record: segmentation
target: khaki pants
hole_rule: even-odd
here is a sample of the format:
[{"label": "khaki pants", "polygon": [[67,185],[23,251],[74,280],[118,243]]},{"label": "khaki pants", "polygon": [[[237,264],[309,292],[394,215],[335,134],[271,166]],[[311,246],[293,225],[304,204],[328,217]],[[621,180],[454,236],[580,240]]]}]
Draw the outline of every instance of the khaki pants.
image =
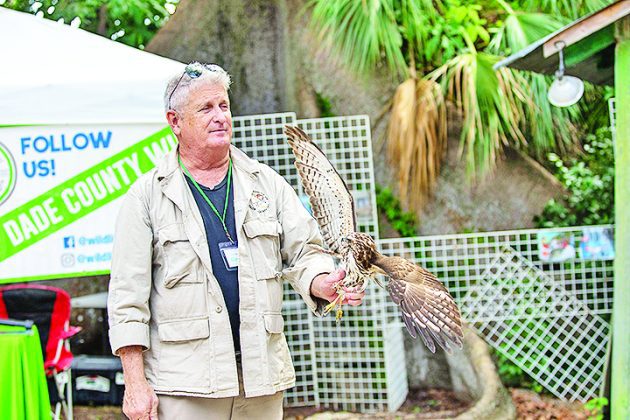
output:
[{"label": "khaki pants", "polygon": [[243,381],[240,366],[238,366],[239,386],[239,396],[235,397],[225,398],[179,397],[180,396],[159,395],[158,414],[160,420],[253,420],[257,419],[274,420],[281,420],[283,416],[283,390],[272,395],[249,398],[244,398]]}]

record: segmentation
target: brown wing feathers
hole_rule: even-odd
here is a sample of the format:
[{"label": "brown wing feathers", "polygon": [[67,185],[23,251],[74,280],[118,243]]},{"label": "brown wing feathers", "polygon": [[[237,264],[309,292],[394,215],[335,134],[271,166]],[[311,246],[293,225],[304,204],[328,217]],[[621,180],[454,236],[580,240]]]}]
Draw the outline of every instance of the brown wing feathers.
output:
[{"label": "brown wing feathers", "polygon": [[299,127],[285,126],[285,131],[287,135],[289,144],[296,158],[295,164],[305,192],[309,197],[314,216],[318,223],[324,240],[331,251],[338,252],[341,245],[341,239],[355,231],[356,225],[354,214],[354,205],[352,196],[342,178],[324,154]]},{"label": "brown wing feathers", "polygon": [[[434,275],[411,262],[399,257],[387,257],[379,254],[373,264],[385,272],[390,278],[387,289],[392,299],[401,309],[403,320],[410,334],[415,338],[419,335],[430,350],[435,353],[435,343],[450,353],[450,343],[461,348],[463,338],[460,313],[454,301],[446,289]],[[305,191],[309,198],[313,211],[313,215],[318,222],[323,238],[331,251],[338,252],[341,246],[341,239],[356,231],[356,222],[354,216],[354,205],[351,194],[340,176],[325,155],[299,127],[285,126],[285,131],[296,159],[295,165],[298,170]]]},{"label": "brown wing feathers", "polygon": [[400,257],[393,257],[379,256],[374,264],[386,272],[390,279],[387,288],[393,301],[400,306],[403,320],[409,332],[414,338],[419,335],[430,350],[435,353],[435,342],[446,351],[450,352],[450,342],[461,348],[463,336],[459,311],[454,301],[446,289],[433,274],[414,264]]}]

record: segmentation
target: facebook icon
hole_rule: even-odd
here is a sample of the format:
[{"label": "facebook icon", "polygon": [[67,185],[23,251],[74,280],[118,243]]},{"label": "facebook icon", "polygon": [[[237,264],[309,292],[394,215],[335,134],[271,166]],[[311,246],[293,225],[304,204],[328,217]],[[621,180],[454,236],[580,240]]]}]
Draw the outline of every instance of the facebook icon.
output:
[{"label": "facebook icon", "polygon": [[75,248],[75,240],[74,236],[68,236],[63,238],[64,246],[64,248]]}]

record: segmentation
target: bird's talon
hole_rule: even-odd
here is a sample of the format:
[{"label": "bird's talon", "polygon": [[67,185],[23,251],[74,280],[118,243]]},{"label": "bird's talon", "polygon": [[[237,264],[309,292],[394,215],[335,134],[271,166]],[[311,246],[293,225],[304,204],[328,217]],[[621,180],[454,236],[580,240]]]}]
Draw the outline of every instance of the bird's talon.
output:
[{"label": "bird's talon", "polygon": [[324,314],[327,314],[335,307],[336,303],[337,302],[332,302],[330,303],[324,307]]},{"label": "bird's talon", "polygon": [[343,315],[343,310],[339,308],[336,312],[336,321],[339,322]]}]

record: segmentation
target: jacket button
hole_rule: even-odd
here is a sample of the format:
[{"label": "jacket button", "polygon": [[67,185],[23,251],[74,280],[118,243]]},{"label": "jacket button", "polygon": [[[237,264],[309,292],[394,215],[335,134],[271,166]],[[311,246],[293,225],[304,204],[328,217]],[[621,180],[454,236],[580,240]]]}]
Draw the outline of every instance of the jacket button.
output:
[{"label": "jacket button", "polygon": [[216,308],[216,312],[218,313],[222,312],[223,309],[222,306],[217,306]]}]

